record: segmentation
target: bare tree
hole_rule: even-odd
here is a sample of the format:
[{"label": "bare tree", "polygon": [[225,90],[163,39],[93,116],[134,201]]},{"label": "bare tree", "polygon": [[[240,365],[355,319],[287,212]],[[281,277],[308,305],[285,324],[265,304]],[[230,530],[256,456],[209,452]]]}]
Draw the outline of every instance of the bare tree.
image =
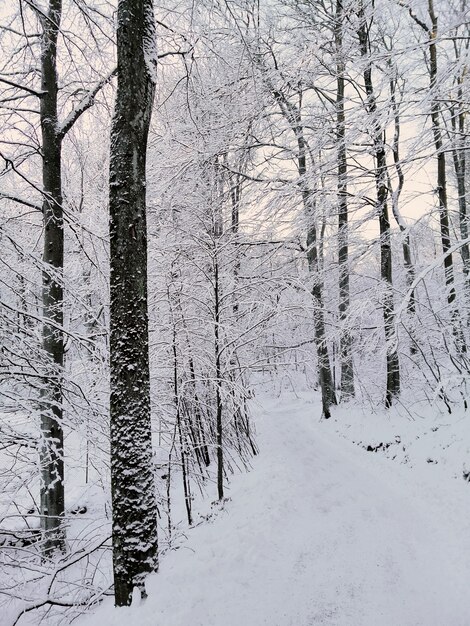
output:
[{"label": "bare tree", "polygon": [[[447,302],[451,310],[453,331],[460,352],[466,352],[465,339],[462,332],[459,316],[456,306],[456,295],[453,256],[451,249],[450,224],[448,206],[448,191],[446,165],[446,157],[441,124],[441,106],[438,91],[438,50],[437,46],[438,28],[438,19],[434,5],[434,0],[428,0],[427,10],[430,26],[416,15],[412,9],[408,7],[410,16],[414,21],[425,33],[427,37],[428,63],[427,62],[430,83],[431,97],[430,112],[433,136],[437,162],[437,185],[436,189],[438,197],[441,244],[444,257],[445,280],[447,289]],[[399,2],[404,6],[408,6],[403,2]],[[465,248],[461,253],[465,255]]]},{"label": "bare tree", "polygon": [[393,287],[392,256],[390,224],[388,208],[388,174],[385,149],[384,130],[379,123],[377,103],[372,76],[372,64],[370,50],[369,28],[362,0],[358,9],[359,24],[358,35],[361,55],[365,63],[363,71],[364,84],[366,95],[366,108],[370,119],[375,167],[374,174],[377,198],[376,207],[379,222],[380,242],[380,270],[385,289],[382,308],[386,343],[386,390],[385,403],[386,407],[391,407],[393,398],[400,393],[400,367],[395,335],[394,316]]},{"label": "bare tree", "polygon": [[156,82],[156,34],[152,0],[120,0],[118,4],[117,25],[117,52],[118,56],[117,91],[111,134],[110,175],[110,364],[111,386],[110,408],[111,430],[111,477],[113,520],[113,555],[115,602],[117,606],[130,605],[134,587],[138,587],[145,593],[145,575],[157,569],[157,512],[152,462],[147,293],[146,162],[147,142]]},{"label": "bare tree", "polygon": [[[42,210],[44,231],[43,242],[42,297],[43,320],[42,327],[42,345],[46,361],[46,366],[41,393],[41,405],[40,422],[42,435],[39,447],[39,456],[41,471],[40,510],[45,552],[65,549],[65,531],[62,525],[65,510],[64,487],[63,381],[65,346],[63,325],[64,321],[63,269],[64,265],[64,214],[62,184],[62,147],[64,139],[80,117],[94,104],[95,97],[112,76],[112,72],[83,93],[78,102],[64,119],[60,119],[59,101],[60,89],[58,70],[58,39],[61,32],[62,0],[50,0],[45,9],[33,2],[24,2],[24,9],[32,10],[40,25],[39,39],[41,46],[39,74],[41,78],[41,86],[39,90],[4,79],[1,80],[19,91],[16,98],[33,97],[39,99],[39,116],[42,139],[41,144],[42,168]],[[21,198],[13,197],[13,201],[30,206],[36,205]],[[25,31],[26,46],[31,45]],[[11,162],[12,169],[18,174],[15,164]],[[25,73],[34,75],[34,71]]]},{"label": "bare tree", "polygon": [[343,327],[340,339],[341,381],[341,396],[345,399],[354,395],[354,375],[352,355],[352,341],[351,334],[348,328],[350,303],[348,225],[349,221],[347,187],[347,158],[345,134],[345,61],[343,47],[343,27],[344,17],[343,0],[336,0],[336,9],[334,27],[336,62],[336,124],[337,162],[338,220],[338,260],[339,282],[339,315]]}]

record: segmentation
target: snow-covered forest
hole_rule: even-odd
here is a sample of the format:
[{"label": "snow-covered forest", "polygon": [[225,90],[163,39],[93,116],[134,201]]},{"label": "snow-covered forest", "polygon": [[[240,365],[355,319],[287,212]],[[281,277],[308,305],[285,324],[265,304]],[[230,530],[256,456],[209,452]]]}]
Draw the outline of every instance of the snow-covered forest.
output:
[{"label": "snow-covered forest", "polygon": [[246,626],[468,626],[470,622],[470,427],[470,121],[470,4],[461,0],[0,0],[0,625]]}]

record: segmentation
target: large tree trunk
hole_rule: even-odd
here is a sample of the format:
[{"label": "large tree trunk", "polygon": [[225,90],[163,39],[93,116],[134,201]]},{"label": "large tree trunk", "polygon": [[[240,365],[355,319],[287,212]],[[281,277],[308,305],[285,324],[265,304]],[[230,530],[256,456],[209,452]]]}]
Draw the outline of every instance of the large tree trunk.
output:
[{"label": "large tree trunk", "polygon": [[372,73],[367,26],[362,2],[361,1],[359,12],[360,23],[358,32],[361,54],[366,63],[363,74],[367,99],[366,106],[372,125],[372,135],[375,163],[375,181],[377,200],[376,205],[379,222],[380,242],[380,262],[381,276],[385,289],[382,306],[386,346],[386,387],[385,404],[387,408],[391,406],[393,398],[400,393],[400,370],[394,324],[394,309],[392,259],[390,224],[387,199],[388,199],[388,175],[384,139],[384,133],[377,118],[377,106],[372,77]]},{"label": "large tree trunk", "polygon": [[57,41],[60,25],[62,6],[61,0],[50,0],[47,16],[41,18],[43,30],[41,62],[41,88],[43,95],[40,99],[40,113],[43,157],[42,166],[44,201],[43,199],[44,239],[42,287],[43,315],[44,319],[42,338],[43,347],[47,361],[47,374],[41,391],[41,444],[39,450],[41,473],[40,508],[44,550],[47,554],[56,549],[64,550],[65,546],[65,533],[61,525],[64,514],[64,442],[62,422],[63,412],[63,399],[62,384],[64,357],[63,311],[63,287],[64,235],[61,176],[61,138],[59,131],[57,104],[58,85],[57,66]]},{"label": "large tree trunk", "polygon": [[336,102],[336,122],[337,164],[338,180],[337,184],[338,198],[338,257],[339,279],[339,311],[341,326],[340,349],[341,375],[341,399],[347,399],[354,395],[354,376],[352,354],[352,339],[348,328],[350,303],[348,229],[347,171],[347,162],[345,136],[345,67],[343,53],[343,21],[344,17],[342,0],[337,0],[334,33],[335,38],[337,89]]},{"label": "large tree trunk", "polygon": [[135,585],[144,593],[144,580],[147,573],[157,569],[157,513],[152,458],[148,339],[147,282],[146,182],[146,149],[155,88],[155,29],[152,0],[119,0],[117,34],[118,64],[116,101],[111,134],[110,179],[110,363],[111,385],[110,409],[111,429],[111,467],[113,522],[113,554],[115,601],[117,606],[129,605]]}]

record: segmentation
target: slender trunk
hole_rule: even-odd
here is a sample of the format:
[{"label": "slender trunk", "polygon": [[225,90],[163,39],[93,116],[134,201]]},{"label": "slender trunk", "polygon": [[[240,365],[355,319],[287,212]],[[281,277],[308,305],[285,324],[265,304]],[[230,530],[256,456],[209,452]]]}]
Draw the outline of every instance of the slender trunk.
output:
[{"label": "slender trunk", "polygon": [[41,473],[40,508],[44,550],[47,555],[56,549],[65,550],[65,532],[61,524],[64,513],[64,468],[63,403],[62,381],[64,360],[63,298],[64,226],[63,218],[61,172],[61,138],[58,131],[57,95],[58,91],[57,56],[57,44],[62,8],[61,0],[50,0],[47,16],[42,17],[43,34],[41,58],[41,88],[44,95],[40,99],[43,163],[42,167],[44,199],[43,203],[44,239],[42,286],[43,318],[42,344],[48,363],[48,370],[41,393],[41,444],[39,450]]},{"label": "slender trunk", "polygon": [[129,605],[136,585],[145,594],[145,575],[157,569],[157,515],[152,457],[148,337],[147,284],[146,177],[146,148],[155,88],[153,60],[155,31],[152,0],[119,0],[117,16],[117,41],[118,61],[116,102],[111,134],[110,175],[110,363],[111,385],[110,408],[111,432],[111,477],[113,520],[112,528],[115,601],[117,606]]},{"label": "slender trunk", "polygon": [[318,243],[315,222],[315,199],[312,191],[308,186],[306,178],[307,172],[306,157],[308,146],[304,135],[300,111],[298,107],[290,102],[280,90],[276,89],[266,74],[266,70],[261,66],[264,79],[280,109],[282,114],[288,123],[296,139],[298,148],[297,163],[299,174],[299,188],[301,193],[307,225],[307,257],[310,274],[313,278],[312,294],[314,303],[314,323],[315,341],[322,398],[323,416],[328,419],[331,415],[330,406],[337,404],[329,360],[325,328],[322,288],[319,272]]},{"label": "slender trunk", "polygon": [[428,0],[428,12],[433,28],[428,32],[429,38],[429,55],[430,87],[432,96],[431,111],[432,128],[437,160],[437,188],[439,203],[439,212],[442,250],[445,256],[444,261],[445,279],[447,291],[447,301],[451,311],[452,328],[459,352],[466,352],[466,345],[461,326],[459,314],[456,304],[456,295],[454,275],[453,256],[449,251],[451,247],[447,191],[446,164],[445,152],[443,148],[443,143],[440,119],[441,112],[438,94],[436,93],[438,76],[437,49],[438,21],[435,13],[433,0]]},{"label": "slender trunk", "polygon": [[[407,289],[411,292],[407,306],[407,311],[411,318],[415,318],[416,310],[416,302],[415,291],[413,284],[415,277],[415,270],[411,254],[411,248],[410,235],[400,213],[399,207],[399,203],[405,180],[404,173],[401,165],[400,156],[400,135],[401,127],[399,106],[396,99],[397,76],[390,79],[390,92],[391,102],[394,118],[394,132],[392,144],[392,151],[398,182],[396,189],[392,190],[391,182],[389,177],[389,184],[391,195],[392,212],[399,228],[403,236],[402,246]],[[418,352],[417,344],[417,340],[413,324],[409,331],[410,339],[410,354],[414,355]]]},{"label": "slender trunk", "polygon": [[451,311],[451,319],[452,331],[455,338],[458,351],[462,353],[466,352],[466,344],[456,303],[456,293],[454,279],[453,257],[451,251],[450,228],[448,208],[445,151],[444,152],[440,119],[441,111],[438,95],[436,91],[438,84],[437,39],[438,31],[438,20],[434,8],[434,0],[428,0],[428,15],[431,21],[431,29],[409,7],[409,14],[415,22],[426,34],[428,38],[429,56],[429,66],[430,88],[432,98],[431,103],[431,114],[432,130],[437,162],[437,189],[438,197],[441,244],[444,257],[444,266],[447,297],[447,302]]},{"label": "slender trunk", "polygon": [[238,294],[237,295],[238,278],[240,271],[240,256],[238,236],[239,230],[239,211],[241,195],[241,183],[239,175],[235,175],[235,181],[232,185],[230,191],[232,208],[231,215],[231,230],[233,235],[234,243],[235,259],[233,269],[234,286],[233,289],[234,293],[233,302],[233,313],[236,319],[237,318],[239,309]]},{"label": "slender trunk", "polygon": [[394,325],[393,276],[390,225],[387,198],[388,200],[388,182],[384,135],[377,118],[377,106],[373,84],[367,26],[362,1],[359,11],[360,26],[358,32],[361,54],[366,63],[363,73],[365,89],[367,98],[366,105],[372,124],[372,137],[375,161],[375,181],[377,200],[376,205],[379,222],[380,242],[380,258],[381,278],[385,287],[382,307],[386,345],[386,387],[385,404],[388,409],[391,405],[393,399],[400,393],[400,375],[399,362]]},{"label": "slender trunk", "polygon": [[[180,296],[177,291],[175,294],[175,302],[180,315],[183,329],[187,344],[187,352],[190,378],[193,388],[193,396],[189,402],[190,406],[186,408],[186,415],[191,436],[193,440],[196,457],[202,474],[202,466],[201,461],[206,466],[210,466],[210,461],[201,415],[201,404],[198,396],[194,362],[192,355],[192,348],[189,339],[189,333],[184,314]],[[195,427],[194,429],[192,418],[193,414],[195,418]]]},{"label": "slender trunk", "polygon": [[314,302],[314,320],[315,338],[322,402],[323,415],[327,420],[331,415],[330,406],[336,404],[336,399],[330,365],[326,337],[322,285],[320,277],[318,251],[318,241],[315,220],[315,201],[311,190],[306,183],[306,147],[301,126],[295,128],[299,148],[298,165],[303,203],[308,225],[307,232],[307,257],[310,274],[313,278],[312,294]]},{"label": "slender trunk", "polygon": [[180,448],[180,454],[182,471],[183,489],[188,522],[188,525],[192,525],[191,495],[187,468],[187,464],[184,439],[182,426],[178,379],[177,345],[177,334],[175,322],[173,320],[173,339],[172,346],[173,352],[174,396],[176,415],[176,424],[178,429],[178,433]]},{"label": "slender trunk", "polygon": [[[392,212],[399,228],[404,237],[402,246],[407,287],[410,289],[415,277],[415,271],[411,255],[410,233],[406,233],[407,228],[400,214],[399,207],[399,201],[403,188],[405,179],[400,160],[400,129],[401,129],[399,108],[396,99],[396,78],[390,79],[390,89],[391,101],[394,118],[394,133],[392,145],[392,149],[395,168],[398,180],[398,184],[396,190],[392,192]],[[408,304],[408,312],[413,316],[416,311],[416,303],[414,290],[413,289]]]},{"label": "slender trunk", "polygon": [[[210,466],[210,458],[201,416],[200,403],[197,390],[194,363],[191,353],[189,356],[189,361],[190,375],[194,390],[194,409],[198,433],[198,439],[200,443],[200,449],[205,466]],[[189,341],[188,343],[188,350],[190,350]]]},{"label": "slender trunk", "polygon": [[[196,456],[202,472],[201,461],[207,466],[211,465],[201,414],[201,403],[198,396],[197,386],[192,348],[189,338],[190,335],[185,318],[180,296],[179,292],[175,292],[174,296],[176,306],[180,315],[183,330],[186,338],[187,348],[187,353],[190,378],[193,389],[193,396],[190,400],[190,406],[186,412],[190,431],[194,441]],[[196,430],[193,427],[192,416],[194,414]]]},{"label": "slender trunk", "polygon": [[456,336],[460,335],[458,319],[455,303],[456,296],[454,278],[453,257],[449,251],[451,246],[447,194],[446,163],[440,120],[441,112],[438,95],[436,92],[438,76],[437,46],[438,22],[434,7],[434,0],[428,0],[428,14],[431,21],[431,29],[409,8],[411,18],[424,30],[428,38],[429,50],[429,66],[430,88],[432,98],[431,103],[431,117],[433,138],[436,152],[437,164],[437,187],[439,210],[441,244],[444,255],[444,265],[448,304],[452,312],[453,331]]},{"label": "slender trunk", "polygon": [[[466,188],[466,169],[467,163],[466,159],[465,130],[465,113],[463,101],[464,96],[462,84],[463,78],[459,76],[458,80],[457,105],[457,112],[453,106],[451,109],[451,121],[454,138],[452,153],[454,170],[457,184],[459,211],[459,222],[460,236],[463,241],[467,241],[469,233]],[[462,261],[464,277],[464,284],[467,307],[470,305],[470,251],[468,242],[461,246],[460,250]]]},{"label": "slender trunk", "polygon": [[337,154],[338,229],[338,260],[339,282],[339,313],[341,326],[340,347],[341,389],[341,399],[347,399],[354,396],[354,376],[352,354],[352,338],[347,326],[349,321],[350,303],[348,230],[347,170],[347,161],[345,135],[345,66],[343,54],[343,0],[337,0],[334,33],[335,38],[337,87],[336,100],[336,130]]},{"label": "slender trunk", "polygon": [[215,299],[214,304],[215,309],[214,314],[214,342],[216,374],[216,433],[217,455],[217,478],[218,498],[221,502],[224,497],[224,485],[223,481],[224,471],[223,446],[223,422],[222,389],[221,391],[222,378],[220,348],[220,306],[218,253],[217,246],[214,255],[214,295]]},{"label": "slender trunk", "polygon": [[429,47],[430,57],[430,66],[431,92],[433,96],[431,107],[431,112],[432,128],[437,159],[437,188],[439,204],[439,213],[442,249],[445,256],[444,263],[448,305],[452,306],[456,297],[454,281],[453,261],[453,257],[449,250],[451,246],[448,210],[446,169],[445,153],[443,150],[443,145],[442,134],[440,124],[440,106],[435,93],[437,82],[437,49],[436,45],[437,31],[437,19],[432,9],[432,0],[429,0],[430,14],[432,20],[433,26],[430,36],[430,43]]}]

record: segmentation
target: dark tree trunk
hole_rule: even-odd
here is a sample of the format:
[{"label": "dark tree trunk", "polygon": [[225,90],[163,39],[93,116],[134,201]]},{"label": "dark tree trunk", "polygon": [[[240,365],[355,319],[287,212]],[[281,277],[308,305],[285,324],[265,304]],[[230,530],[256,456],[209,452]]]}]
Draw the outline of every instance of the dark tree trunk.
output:
[{"label": "dark tree trunk", "polygon": [[382,305],[386,346],[386,387],[385,404],[388,409],[391,405],[393,399],[400,393],[400,374],[398,353],[394,325],[393,281],[390,224],[387,199],[388,199],[388,174],[385,149],[384,134],[377,117],[377,105],[373,85],[367,25],[363,5],[361,1],[359,12],[360,25],[358,32],[361,54],[366,63],[363,74],[367,99],[366,106],[372,125],[372,138],[375,161],[375,181],[377,200],[376,205],[379,222],[380,242],[380,258],[381,278],[385,287],[385,292]]},{"label": "dark tree trunk", "polygon": [[178,372],[177,345],[177,338],[176,319],[173,322],[173,339],[172,343],[173,355],[173,370],[174,396],[176,416],[176,424],[178,431],[179,442],[184,496],[188,522],[191,527],[192,524],[192,512],[191,507],[192,503],[187,466],[187,458],[182,424],[180,399],[179,395]]},{"label": "dark tree trunk", "polygon": [[41,62],[41,87],[43,95],[40,99],[40,113],[42,137],[43,212],[44,230],[43,272],[42,276],[43,326],[42,341],[47,363],[47,374],[41,391],[41,444],[39,450],[41,473],[40,508],[45,553],[49,555],[54,549],[65,550],[65,532],[61,525],[64,514],[64,493],[63,400],[62,382],[64,359],[63,299],[64,226],[63,219],[61,174],[61,137],[59,133],[57,102],[58,86],[57,63],[57,44],[62,8],[61,0],[50,0],[48,13],[41,18],[43,30]]},{"label": "dark tree trunk", "polygon": [[453,303],[455,299],[455,292],[453,270],[453,259],[452,254],[447,254],[451,246],[447,195],[446,166],[445,152],[443,150],[443,144],[440,123],[440,106],[435,92],[437,85],[437,48],[436,44],[437,32],[437,18],[434,12],[433,4],[432,0],[429,0],[429,13],[432,23],[432,29],[429,33],[429,60],[430,82],[431,92],[433,96],[431,106],[431,112],[432,128],[437,159],[437,187],[439,203],[439,210],[442,248],[445,255],[444,264],[445,268],[446,284],[448,288],[448,300],[449,304]]},{"label": "dark tree trunk", "polygon": [[[459,75],[458,82],[457,104],[456,107],[451,107],[451,120],[454,142],[452,153],[454,169],[457,185],[459,209],[459,224],[460,234],[462,241],[466,241],[469,235],[467,202],[466,191],[466,166],[467,168],[466,153],[465,116],[463,86],[463,77]],[[468,308],[470,305],[470,250],[468,242],[463,244],[460,249],[464,276],[464,281],[466,304]],[[457,53],[457,61],[459,57]]]},{"label": "dark tree trunk", "polygon": [[311,222],[307,234],[307,246],[308,250],[307,255],[310,272],[313,277],[312,295],[314,300],[314,315],[315,343],[317,355],[320,387],[321,391],[323,416],[327,419],[331,417],[330,406],[337,404],[334,388],[334,384],[331,372],[326,337],[322,290],[322,286],[318,269],[317,235],[315,225]]},{"label": "dark tree trunk", "polygon": [[234,174],[230,189],[231,205],[231,228],[234,244],[234,254],[235,256],[233,268],[233,274],[234,284],[233,289],[234,293],[233,302],[233,312],[235,319],[238,317],[239,307],[237,288],[238,287],[241,264],[240,260],[239,239],[239,212],[241,197],[241,182],[239,174]]},{"label": "dark tree trunk", "polygon": [[306,164],[306,156],[307,146],[304,138],[302,126],[298,123],[294,128],[299,150],[298,155],[298,165],[300,180],[299,184],[301,190],[305,214],[307,219],[307,258],[310,273],[313,279],[312,294],[314,302],[314,317],[315,343],[317,355],[319,377],[322,399],[323,416],[327,419],[331,416],[330,407],[336,404],[336,399],[328,352],[325,327],[322,285],[320,274],[317,231],[315,221],[315,200],[313,192],[309,187],[306,180],[307,169]]},{"label": "dark tree trunk", "polygon": [[350,304],[349,268],[348,263],[349,254],[348,241],[348,211],[347,188],[347,161],[345,135],[345,66],[343,54],[343,21],[344,17],[342,0],[337,0],[334,33],[335,38],[337,90],[336,95],[336,125],[337,159],[338,221],[338,257],[339,279],[339,311],[341,326],[340,349],[341,379],[341,399],[347,399],[354,396],[354,376],[352,354],[352,338],[348,329]]},{"label": "dark tree trunk", "polygon": [[319,244],[315,222],[315,199],[314,194],[307,181],[307,159],[308,145],[304,133],[300,111],[298,107],[290,102],[282,92],[275,87],[267,75],[266,69],[260,64],[260,68],[264,79],[275,100],[279,107],[282,114],[288,123],[295,137],[297,144],[297,164],[299,175],[298,185],[300,190],[307,224],[307,257],[309,270],[313,280],[312,293],[314,304],[314,318],[315,346],[317,355],[319,379],[321,389],[323,416],[328,419],[331,415],[330,406],[337,404],[333,379],[330,366],[325,328],[324,311],[320,273],[318,248]]},{"label": "dark tree trunk", "polygon": [[224,469],[223,446],[223,416],[222,393],[222,380],[221,357],[220,334],[220,294],[218,256],[217,241],[214,253],[214,338],[216,386],[216,432],[217,454],[217,480],[218,498],[221,502],[224,497]]},{"label": "dark tree trunk", "polygon": [[147,284],[146,179],[146,149],[155,88],[155,65],[154,56],[155,30],[152,0],[119,0],[117,16],[117,43],[118,61],[116,101],[111,134],[110,177],[110,363],[111,385],[110,409],[111,431],[111,474],[113,521],[113,557],[115,600],[117,606],[129,605],[135,585],[145,594],[144,582],[146,574],[157,569],[157,516],[152,457],[148,339]]},{"label": "dark tree trunk", "polygon": [[431,114],[432,128],[437,159],[437,190],[438,194],[441,237],[441,241],[444,258],[445,279],[447,290],[447,301],[451,310],[452,328],[459,352],[466,352],[466,345],[461,326],[459,314],[456,305],[456,295],[454,275],[453,256],[449,251],[451,247],[450,230],[450,224],[448,210],[446,163],[440,120],[441,112],[438,94],[436,92],[438,75],[437,50],[438,21],[435,13],[433,0],[428,0],[428,12],[433,28],[428,32],[429,38],[429,59],[430,85],[432,97],[431,106]]},{"label": "dark tree trunk", "polygon": [[330,407],[336,404],[336,399],[328,352],[328,348],[326,340],[322,286],[319,264],[317,231],[315,223],[315,201],[312,191],[308,186],[306,180],[306,146],[301,127],[297,127],[296,132],[299,149],[298,164],[304,209],[307,220],[307,255],[309,270],[313,279],[312,294],[314,302],[314,317],[315,343],[317,355],[319,377],[322,399],[323,416],[327,419],[331,416]]},{"label": "dark tree trunk", "polygon": [[[405,179],[400,159],[400,119],[399,106],[396,100],[396,93],[397,79],[393,77],[390,81],[390,89],[391,101],[394,117],[394,132],[392,146],[393,155],[395,168],[398,180],[398,184],[396,190],[392,192],[392,211],[398,226],[404,237],[402,246],[407,287],[410,289],[413,283],[415,276],[415,271],[411,255],[410,233],[406,233],[406,225],[401,217],[399,209],[399,201],[403,188]],[[408,302],[408,311],[410,315],[414,315],[416,311],[416,303],[414,290],[413,289]],[[413,352],[417,349],[412,346],[411,350]]]},{"label": "dark tree trunk", "polygon": [[195,372],[194,363],[191,353],[191,347],[188,339],[188,345],[189,357],[188,357],[190,373],[190,377],[194,390],[194,410],[197,428],[199,446],[203,461],[207,468],[210,464],[210,458],[201,415],[201,404],[198,396]]},{"label": "dark tree trunk", "polygon": [[437,161],[437,187],[439,210],[441,242],[444,258],[445,279],[447,292],[447,301],[451,310],[452,328],[459,352],[466,352],[465,340],[462,331],[458,312],[456,306],[456,293],[454,279],[453,257],[451,252],[450,227],[448,211],[446,168],[446,161],[440,121],[441,111],[438,94],[436,93],[438,76],[437,46],[438,26],[438,20],[434,8],[434,0],[428,0],[428,15],[431,22],[431,28],[409,9],[410,16],[424,31],[428,37],[430,90],[432,98],[431,103],[431,115],[432,129]]}]

